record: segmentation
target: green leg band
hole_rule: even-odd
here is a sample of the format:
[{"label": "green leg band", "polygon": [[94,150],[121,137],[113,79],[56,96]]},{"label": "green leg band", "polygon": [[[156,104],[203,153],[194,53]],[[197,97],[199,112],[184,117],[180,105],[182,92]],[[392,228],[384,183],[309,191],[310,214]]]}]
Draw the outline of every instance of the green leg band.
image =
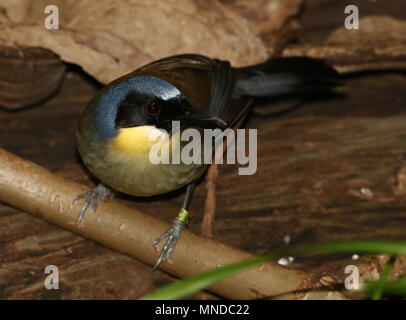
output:
[{"label": "green leg band", "polygon": [[189,213],[186,209],[182,208],[179,212],[177,217],[178,221],[179,219],[183,224],[188,225],[189,219]]}]

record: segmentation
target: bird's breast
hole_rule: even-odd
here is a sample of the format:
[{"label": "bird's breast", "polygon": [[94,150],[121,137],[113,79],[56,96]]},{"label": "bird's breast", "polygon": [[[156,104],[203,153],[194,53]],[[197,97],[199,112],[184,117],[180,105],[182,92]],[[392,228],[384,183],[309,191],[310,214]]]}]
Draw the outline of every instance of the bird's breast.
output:
[{"label": "bird's breast", "polygon": [[[103,143],[95,140],[91,142],[84,139],[78,139],[79,145],[79,150],[84,161],[89,170],[104,183],[118,191],[137,196],[151,196],[166,193],[179,188],[198,178],[204,171],[206,166],[202,164],[186,164],[182,163],[176,164],[172,163],[172,154],[178,152],[183,147],[180,138],[180,133],[167,134],[151,125],[120,129],[116,137],[108,140]],[[158,163],[152,158],[157,156],[162,160],[169,159],[170,162]]]}]

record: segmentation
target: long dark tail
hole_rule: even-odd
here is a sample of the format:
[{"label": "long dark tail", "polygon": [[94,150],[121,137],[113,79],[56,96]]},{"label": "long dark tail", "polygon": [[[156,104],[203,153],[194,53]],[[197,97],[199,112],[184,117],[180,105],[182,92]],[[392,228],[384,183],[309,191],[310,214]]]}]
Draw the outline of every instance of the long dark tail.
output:
[{"label": "long dark tail", "polygon": [[314,92],[324,92],[329,91],[335,86],[339,84],[338,73],[323,60],[304,57],[290,57],[288,58],[280,58],[268,61],[262,64],[237,69],[237,79],[233,95],[235,97],[241,96],[264,97],[268,97],[281,96],[295,94],[306,94]]}]

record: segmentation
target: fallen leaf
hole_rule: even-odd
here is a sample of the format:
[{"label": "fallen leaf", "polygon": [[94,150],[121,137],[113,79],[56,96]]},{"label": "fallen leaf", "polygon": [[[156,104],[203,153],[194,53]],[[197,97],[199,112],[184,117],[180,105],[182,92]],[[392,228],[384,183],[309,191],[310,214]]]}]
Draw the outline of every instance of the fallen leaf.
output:
[{"label": "fallen leaf", "polygon": [[278,30],[292,17],[298,13],[302,4],[302,0],[258,0],[254,1],[250,0],[219,0],[225,5],[233,9],[233,10],[249,20],[260,34],[264,35]]},{"label": "fallen leaf", "polygon": [[342,27],[334,31],[328,38],[325,44],[316,46],[308,44],[292,45],[285,48],[282,54],[284,56],[307,56],[317,58],[325,59],[337,69],[340,73],[347,73],[371,70],[400,69],[406,69],[406,35],[404,31],[406,30],[406,21],[384,16],[370,16],[359,20],[360,29],[348,30]]},{"label": "fallen leaf", "polygon": [[[267,50],[249,23],[243,18],[214,0],[171,0],[165,1],[151,0],[147,2],[139,0],[130,0],[120,1],[120,5],[111,0],[99,0],[95,6],[93,1],[88,0],[76,1],[68,0],[65,4],[55,1],[63,15],[59,30],[46,30],[43,25],[43,18],[38,17],[38,8],[32,11],[37,20],[33,21],[22,14],[18,15],[21,23],[1,24],[0,44],[47,48],[59,55],[64,61],[78,64],[87,72],[101,82],[106,83],[151,61],[167,56],[184,53],[200,53],[211,57],[229,60],[235,66],[247,65],[263,61],[267,58]],[[27,6],[32,6],[32,2],[20,1]],[[18,16],[12,14],[6,13],[10,16]]]}]

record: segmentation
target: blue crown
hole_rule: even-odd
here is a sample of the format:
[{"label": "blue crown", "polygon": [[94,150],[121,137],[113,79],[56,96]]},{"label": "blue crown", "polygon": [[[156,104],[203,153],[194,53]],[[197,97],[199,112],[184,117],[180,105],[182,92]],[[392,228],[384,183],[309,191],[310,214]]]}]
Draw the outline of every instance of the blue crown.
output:
[{"label": "blue crown", "polygon": [[163,100],[168,100],[181,94],[177,88],[168,82],[159,78],[152,76],[136,76],[138,77],[131,78],[117,84],[103,91],[95,100],[93,109],[89,115],[91,117],[90,121],[94,130],[100,138],[105,139],[113,138],[116,134],[115,125],[115,121],[118,108],[121,102],[131,93],[149,94]]}]

